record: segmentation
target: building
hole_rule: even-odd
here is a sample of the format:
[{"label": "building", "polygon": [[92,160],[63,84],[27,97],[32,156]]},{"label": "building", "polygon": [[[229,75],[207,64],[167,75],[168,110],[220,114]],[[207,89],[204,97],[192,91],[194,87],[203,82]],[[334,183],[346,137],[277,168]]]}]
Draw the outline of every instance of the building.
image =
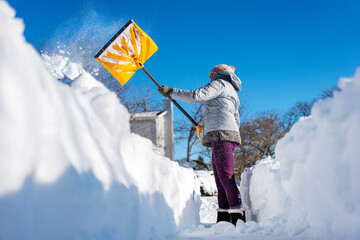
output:
[{"label": "building", "polygon": [[173,120],[173,105],[171,101],[167,98],[163,100],[163,110],[159,111],[146,112],[136,113],[132,114],[130,119],[131,131],[149,139],[153,142],[154,146],[156,147],[160,154],[173,160],[174,160],[174,143]]}]

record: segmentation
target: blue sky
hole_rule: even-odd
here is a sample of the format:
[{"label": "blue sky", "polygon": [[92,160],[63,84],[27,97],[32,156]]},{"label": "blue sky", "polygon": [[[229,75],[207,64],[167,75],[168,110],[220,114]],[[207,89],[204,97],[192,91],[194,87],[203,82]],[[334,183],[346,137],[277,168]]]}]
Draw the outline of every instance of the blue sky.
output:
[{"label": "blue sky", "polygon": [[[16,10],[17,16],[25,20],[25,35],[28,41],[55,38],[61,34],[62,29],[68,29],[80,22],[88,22],[91,27],[101,27],[112,24],[115,32],[104,31],[100,35],[107,40],[131,18],[158,44],[159,50],[146,62],[145,66],[161,84],[186,89],[195,89],[208,83],[208,73],[214,65],[225,63],[234,66],[243,84],[243,90],[239,95],[247,100],[247,112],[252,113],[272,109],[284,112],[298,101],[307,101],[319,95],[322,89],[328,89],[336,85],[339,78],[351,76],[360,65],[360,0],[330,1],[314,0],[288,1],[225,1],[166,1],[78,0],[49,1],[43,0],[9,0],[10,5]],[[145,79],[140,71],[131,81],[139,83]]]}]

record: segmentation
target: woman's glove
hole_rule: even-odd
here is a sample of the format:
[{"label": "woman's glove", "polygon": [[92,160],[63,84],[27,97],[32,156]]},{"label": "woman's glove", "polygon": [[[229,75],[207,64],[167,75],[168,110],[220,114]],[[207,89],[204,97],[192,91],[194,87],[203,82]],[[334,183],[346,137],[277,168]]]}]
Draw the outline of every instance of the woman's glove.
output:
[{"label": "woman's glove", "polygon": [[158,92],[162,95],[166,97],[169,97],[171,93],[173,90],[173,88],[170,88],[164,85],[162,85],[159,89],[158,87]]}]

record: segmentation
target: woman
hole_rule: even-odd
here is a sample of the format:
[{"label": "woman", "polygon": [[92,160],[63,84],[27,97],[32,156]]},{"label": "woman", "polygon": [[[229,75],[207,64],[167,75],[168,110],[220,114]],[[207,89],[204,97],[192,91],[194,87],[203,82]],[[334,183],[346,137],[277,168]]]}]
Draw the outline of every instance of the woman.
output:
[{"label": "woman", "polygon": [[212,147],[212,162],[214,174],[218,192],[218,208],[217,222],[222,221],[232,222],[235,226],[238,219],[245,221],[244,209],[242,207],[239,191],[235,182],[234,173],[234,159],[233,155],[235,148],[241,142],[239,130],[240,124],[238,111],[240,103],[237,92],[241,90],[241,81],[234,73],[235,67],[222,64],[214,67],[209,73],[210,83],[194,91],[184,90],[163,86],[158,89],[161,94],[166,97],[170,96],[174,99],[186,102],[193,103],[204,102],[205,111],[204,122],[204,129],[203,146]]}]

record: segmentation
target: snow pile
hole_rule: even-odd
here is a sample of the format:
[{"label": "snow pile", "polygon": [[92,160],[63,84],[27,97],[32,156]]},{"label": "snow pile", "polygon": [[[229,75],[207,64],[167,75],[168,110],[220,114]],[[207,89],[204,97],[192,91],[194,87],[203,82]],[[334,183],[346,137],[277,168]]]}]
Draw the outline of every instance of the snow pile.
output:
[{"label": "snow pile", "polygon": [[0,0],[0,80],[0,239],[139,239],[160,238],[170,236],[180,229],[190,227],[199,223],[199,199],[195,191],[195,177],[192,170],[181,168],[176,163],[153,152],[152,143],[148,140],[130,132],[128,111],[119,102],[116,96],[85,72],[73,81],[73,89],[58,82],[46,70],[41,59],[32,46],[26,43],[23,36],[24,25],[21,20],[14,18],[15,13],[5,1]]},{"label": "snow pile", "polygon": [[200,191],[203,196],[213,196],[217,194],[217,190],[213,171],[198,170],[194,171],[194,172],[196,176],[200,182]]},{"label": "snow pile", "polygon": [[[360,181],[360,144],[360,68],[352,79],[340,79],[339,84],[341,91],[334,93],[334,97],[321,100],[314,105],[310,117],[301,119],[278,143],[276,147],[276,161],[268,159],[260,161],[252,168],[244,172],[243,177],[244,181],[241,185],[241,191],[247,205],[251,205],[254,220],[263,225],[269,224],[271,218],[284,222],[284,231],[288,233],[297,234],[307,231],[315,232],[326,238],[333,238],[360,239],[360,189],[357,185]],[[279,161],[282,167],[277,166]]]},{"label": "snow pile", "polygon": [[256,165],[250,168],[246,168],[242,174],[240,185],[240,190],[242,198],[243,204],[247,210],[246,215],[248,221],[252,221],[261,222],[261,220],[267,219],[275,217],[285,209],[289,204],[289,200],[281,184],[280,169],[280,162],[269,157],[257,162]]},{"label": "snow pile", "polygon": [[324,231],[331,231],[345,237],[360,238],[360,189],[357,185],[360,181],[360,103],[360,67],[352,79],[340,80],[339,85],[342,91],[334,93],[334,97],[323,100],[315,104],[311,113],[311,117],[302,119],[291,130],[278,144],[276,150],[277,159],[281,162],[281,174],[283,186],[291,198],[291,203],[289,219],[304,225],[308,224],[311,228],[320,229]]}]

